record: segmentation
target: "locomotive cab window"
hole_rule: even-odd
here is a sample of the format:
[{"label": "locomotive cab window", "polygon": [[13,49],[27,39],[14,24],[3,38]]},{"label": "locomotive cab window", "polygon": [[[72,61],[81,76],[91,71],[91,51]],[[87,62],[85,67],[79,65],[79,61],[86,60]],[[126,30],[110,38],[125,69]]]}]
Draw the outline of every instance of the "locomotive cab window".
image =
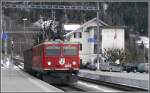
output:
[{"label": "locomotive cab window", "polygon": [[50,46],[46,47],[46,55],[49,56],[53,56],[60,55],[61,50],[59,49],[62,49],[58,46]]},{"label": "locomotive cab window", "polygon": [[65,46],[64,45],[63,50],[64,55],[77,55],[78,54],[78,50],[77,47],[73,46]]}]

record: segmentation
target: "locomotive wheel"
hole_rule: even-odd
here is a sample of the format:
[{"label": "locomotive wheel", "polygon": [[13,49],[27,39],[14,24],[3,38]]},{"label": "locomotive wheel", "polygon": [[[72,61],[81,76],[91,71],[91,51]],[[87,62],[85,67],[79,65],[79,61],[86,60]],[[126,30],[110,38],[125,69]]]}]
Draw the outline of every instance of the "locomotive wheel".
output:
[{"label": "locomotive wheel", "polygon": [[36,73],[36,77],[37,77],[42,80],[43,80],[43,74],[41,73]]},{"label": "locomotive wheel", "polygon": [[36,77],[36,71],[35,73],[33,70],[32,75]]},{"label": "locomotive wheel", "polygon": [[44,74],[40,73],[39,77],[42,81],[43,79],[43,75]]}]

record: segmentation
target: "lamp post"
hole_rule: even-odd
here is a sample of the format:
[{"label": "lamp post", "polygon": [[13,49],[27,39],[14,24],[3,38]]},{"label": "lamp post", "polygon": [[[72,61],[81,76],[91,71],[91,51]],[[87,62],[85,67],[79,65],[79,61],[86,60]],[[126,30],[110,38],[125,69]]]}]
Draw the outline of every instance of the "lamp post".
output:
[{"label": "lamp post", "polygon": [[99,63],[100,65],[100,54],[99,56],[100,52],[100,39],[99,41],[100,37],[100,30],[99,26],[100,28],[99,23],[99,1],[97,4],[98,11],[97,9],[97,67],[98,71],[100,68]]},{"label": "lamp post", "polygon": [[143,51],[143,60],[145,64],[145,48],[143,40],[141,44],[142,45]]},{"label": "lamp post", "polygon": [[145,45],[144,47],[144,64],[145,62]]},{"label": "lamp post", "polygon": [[26,21],[29,19],[26,18],[21,19],[23,20],[24,27],[24,31],[25,41],[28,42],[27,38],[25,34],[25,32],[26,28],[25,30],[26,25]]},{"label": "lamp post", "polygon": [[141,43],[139,43],[139,45],[143,51],[143,55],[142,53],[143,59],[143,63],[145,63],[145,45],[144,41],[141,41]]},{"label": "lamp post", "polygon": [[[1,0],[0,5],[0,15],[1,13],[0,18],[1,19],[0,22],[1,26],[0,24],[0,31],[2,37],[3,31],[2,27],[3,21],[3,15],[2,17],[3,14],[2,9],[3,11],[2,6],[2,0]],[[2,53],[3,55],[2,50],[2,46],[3,45],[1,45],[0,46],[0,50],[1,50],[0,56],[1,58],[0,59],[3,59]],[[2,41],[3,40],[0,41],[1,43],[2,44]],[[1,65],[1,64],[0,63],[0,65]]]},{"label": "lamp post", "polygon": [[[29,20],[26,18],[21,19],[23,20],[24,26],[24,35],[25,33],[25,25],[26,27],[25,21]],[[25,36],[25,38],[26,38],[26,37]]]}]

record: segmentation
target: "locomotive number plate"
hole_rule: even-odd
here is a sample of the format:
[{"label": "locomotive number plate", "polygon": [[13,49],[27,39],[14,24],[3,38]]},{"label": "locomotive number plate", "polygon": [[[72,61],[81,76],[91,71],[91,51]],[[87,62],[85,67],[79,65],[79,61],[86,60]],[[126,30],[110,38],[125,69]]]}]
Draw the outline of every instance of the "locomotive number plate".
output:
[{"label": "locomotive number plate", "polygon": [[70,69],[71,65],[72,64],[65,64],[65,67],[69,67]]}]

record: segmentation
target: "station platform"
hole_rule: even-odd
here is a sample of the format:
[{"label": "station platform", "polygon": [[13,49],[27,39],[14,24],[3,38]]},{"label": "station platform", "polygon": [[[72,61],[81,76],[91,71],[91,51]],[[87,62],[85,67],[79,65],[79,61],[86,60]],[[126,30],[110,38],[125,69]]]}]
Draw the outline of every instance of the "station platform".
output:
[{"label": "station platform", "polygon": [[14,66],[14,67],[10,69],[10,68],[1,67],[1,92],[63,92],[63,91],[47,83],[32,76],[26,73],[21,70],[16,66]]},{"label": "station platform", "polygon": [[111,83],[123,85],[133,87],[144,89],[149,90],[149,73],[135,73],[119,72],[107,72],[96,70],[98,71],[93,71],[89,70],[81,69],[79,73],[79,76],[82,77],[94,80],[97,80]]}]

